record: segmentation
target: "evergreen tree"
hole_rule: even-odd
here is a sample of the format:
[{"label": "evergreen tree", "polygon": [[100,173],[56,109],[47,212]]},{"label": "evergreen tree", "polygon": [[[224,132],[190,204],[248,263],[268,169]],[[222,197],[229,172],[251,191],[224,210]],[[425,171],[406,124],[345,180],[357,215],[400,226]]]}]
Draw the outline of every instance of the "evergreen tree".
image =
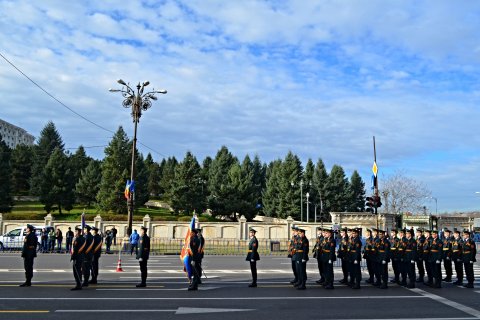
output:
[{"label": "evergreen tree", "polygon": [[44,204],[45,211],[49,213],[57,208],[60,214],[62,214],[62,208],[68,211],[72,209],[75,202],[74,185],[74,176],[70,167],[67,156],[64,153],[60,148],[56,148],[52,154],[45,168],[44,172],[42,188],[40,198],[41,203]]},{"label": "evergreen tree", "polygon": [[10,159],[11,164],[12,192],[15,195],[27,195],[30,190],[30,185],[31,171],[33,163],[33,148],[22,144],[17,146],[12,152],[11,161]]},{"label": "evergreen tree", "polygon": [[326,200],[326,190],[328,178],[328,174],[322,159],[318,159],[315,168],[313,178],[313,188],[315,191],[315,203],[317,204],[318,212],[321,221],[329,221],[330,219],[328,202]]},{"label": "evergreen tree", "polygon": [[253,162],[253,189],[254,187],[253,194],[255,203],[256,213],[259,214],[263,213],[262,194],[266,184],[266,165],[262,164],[258,155],[255,155]]},{"label": "evergreen tree", "polygon": [[347,210],[350,198],[349,195],[349,184],[344,171],[342,167],[338,165],[334,165],[331,171],[327,180],[326,187],[325,195],[326,201],[325,200],[327,206],[331,212],[344,212]]},{"label": "evergreen tree", "polygon": [[145,159],[145,164],[147,171],[148,175],[148,179],[147,188],[150,195],[154,197],[158,197],[160,194],[160,188],[161,170],[159,164],[155,162],[154,161],[150,153],[149,153]]},{"label": "evergreen tree", "polygon": [[83,170],[89,165],[91,158],[87,156],[85,150],[83,146],[80,146],[72,156],[71,154],[69,161],[75,183],[77,183],[81,175],[81,171]]},{"label": "evergreen tree", "polygon": [[301,214],[300,201],[300,194],[301,190],[300,186],[300,182],[303,178],[303,168],[300,159],[290,151],[289,152],[282,164],[282,169],[279,188],[279,212],[281,219],[290,216],[295,219],[300,219]]},{"label": "evergreen tree", "polygon": [[365,184],[356,169],[352,174],[350,179],[349,190],[350,200],[349,205],[347,209],[350,212],[365,212],[365,195],[366,193],[365,188]]},{"label": "evergreen tree", "polygon": [[143,206],[149,199],[148,184],[148,170],[144,163],[143,154],[136,152],[135,171],[135,187],[134,208],[137,213],[139,206]]},{"label": "evergreen tree", "polygon": [[194,211],[199,214],[204,210],[204,205],[202,199],[202,187],[198,182],[201,175],[201,169],[197,159],[193,156],[191,152],[187,152],[183,161],[175,167],[175,177],[172,182],[172,207],[176,213],[180,212],[184,214],[192,214]]},{"label": "evergreen tree", "polygon": [[128,211],[124,194],[126,181],[130,179],[129,171],[131,158],[131,143],[122,127],[119,128],[107,147],[105,149],[105,157],[102,164],[102,177],[98,194],[97,195],[97,202],[100,209],[107,211],[124,214]]},{"label": "evergreen tree", "polygon": [[282,169],[282,160],[278,159],[277,160],[270,162],[266,170],[266,180],[265,187],[262,192],[263,211],[266,216],[273,217],[280,217],[280,202],[279,198]]},{"label": "evergreen tree", "polygon": [[165,201],[171,201],[172,195],[172,184],[175,178],[175,170],[178,163],[177,159],[174,157],[169,157],[166,161],[162,161],[162,174],[160,182],[160,186],[162,191],[163,191],[162,198]]},{"label": "evergreen tree", "polygon": [[96,197],[98,193],[100,186],[102,176],[101,169],[101,162],[92,159],[89,163],[86,168],[81,171],[80,177],[76,185],[76,197],[79,203],[87,205],[87,207],[90,207],[92,203],[96,203]]},{"label": "evergreen tree", "polygon": [[11,169],[10,164],[11,154],[11,150],[3,140],[0,134],[0,212],[3,213],[10,212],[13,206],[13,202],[11,184]]},{"label": "evergreen tree", "polygon": [[[304,192],[303,198],[304,202],[303,206],[304,208],[304,221],[314,221],[315,219],[314,214],[315,216],[315,205],[316,201],[317,193],[313,185],[313,179],[315,168],[313,161],[309,158],[305,167],[303,192]],[[307,192],[310,197],[307,197]],[[309,202],[307,206],[307,201]]]},{"label": "evergreen tree", "polygon": [[42,130],[37,144],[34,148],[33,163],[30,184],[30,193],[33,195],[40,196],[41,192],[46,188],[49,186],[45,185],[44,176],[44,169],[51,155],[56,148],[63,152],[64,150],[64,144],[60,135],[56,129],[54,123],[50,121]]}]

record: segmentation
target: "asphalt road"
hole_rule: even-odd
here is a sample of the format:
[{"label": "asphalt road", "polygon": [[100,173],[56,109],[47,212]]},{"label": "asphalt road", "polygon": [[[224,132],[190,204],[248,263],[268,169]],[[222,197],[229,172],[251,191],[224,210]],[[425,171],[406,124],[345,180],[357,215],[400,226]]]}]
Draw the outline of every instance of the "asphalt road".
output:
[{"label": "asphalt road", "polygon": [[[197,319],[220,319],[226,316],[231,320],[252,317],[259,319],[291,319],[295,317],[314,319],[480,319],[480,277],[476,281],[477,289],[467,289],[445,283],[442,289],[433,289],[420,284],[415,290],[391,284],[388,290],[382,290],[363,283],[361,290],[354,290],[336,283],[334,290],[326,290],[313,282],[319,278],[315,261],[310,261],[308,267],[309,280],[305,291],[297,291],[288,283],[292,278],[289,258],[265,257],[258,263],[259,279],[257,288],[247,288],[250,278],[249,265],[243,256],[205,256],[204,267],[207,278],[202,278],[203,284],[198,291],[186,291],[188,284],[178,256],[152,256],[149,262],[149,275],[146,288],[136,288],[135,284],[139,282],[138,262],[131,256],[121,256],[123,272],[116,272],[118,255],[103,255],[100,264],[99,284],[79,291],[70,291],[74,282],[68,255],[58,254],[42,254],[35,260],[33,286],[24,288],[17,286],[24,281],[23,261],[18,254],[2,253],[0,257],[0,319],[63,319],[74,316],[87,317],[97,316],[118,319],[187,319],[193,316]],[[336,279],[340,279],[340,269],[335,268]],[[475,265],[477,272],[480,276],[480,266]]]}]

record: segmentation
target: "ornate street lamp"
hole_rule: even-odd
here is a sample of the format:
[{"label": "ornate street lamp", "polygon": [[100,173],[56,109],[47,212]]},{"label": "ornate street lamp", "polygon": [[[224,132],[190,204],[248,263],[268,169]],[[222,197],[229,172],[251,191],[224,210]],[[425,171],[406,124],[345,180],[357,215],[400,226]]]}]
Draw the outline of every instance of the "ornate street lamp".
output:
[{"label": "ornate street lamp", "polygon": [[[149,80],[142,83],[143,84],[138,83],[136,91],[121,79],[116,82],[123,86],[122,89],[109,89],[110,92],[121,92],[121,93],[125,99],[122,104],[124,108],[131,108],[131,113],[134,124],[134,132],[132,149],[131,170],[131,177],[130,181],[134,182],[135,176],[135,155],[136,145],[137,125],[142,114],[142,111],[148,110],[152,104],[151,100],[157,100],[156,94],[166,94],[167,90],[154,90],[144,93],[144,89],[149,85]],[[135,194],[134,188],[129,194],[129,198],[127,199],[128,213],[128,221],[127,234],[129,237],[132,233],[132,227],[135,195]]]}]

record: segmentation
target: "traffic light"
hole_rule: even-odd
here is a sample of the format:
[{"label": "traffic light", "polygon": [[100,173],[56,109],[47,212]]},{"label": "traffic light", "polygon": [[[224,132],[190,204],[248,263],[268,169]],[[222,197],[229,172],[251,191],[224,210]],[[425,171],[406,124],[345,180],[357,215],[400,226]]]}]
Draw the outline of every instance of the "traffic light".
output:
[{"label": "traffic light", "polygon": [[365,211],[368,212],[374,213],[374,208],[375,202],[373,197],[366,197],[366,201],[365,206],[367,207]]},{"label": "traffic light", "polygon": [[374,207],[377,208],[381,207],[382,205],[381,200],[379,196],[375,196],[373,197],[374,199]]}]

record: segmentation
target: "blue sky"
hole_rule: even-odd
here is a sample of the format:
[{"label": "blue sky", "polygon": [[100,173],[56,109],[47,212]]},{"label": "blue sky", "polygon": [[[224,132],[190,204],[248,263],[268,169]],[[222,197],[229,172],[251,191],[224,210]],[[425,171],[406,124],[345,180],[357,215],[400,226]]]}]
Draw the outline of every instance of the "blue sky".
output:
[{"label": "blue sky", "polygon": [[[438,201],[438,211],[477,210],[480,206],[480,161],[478,125],[480,114],[480,3],[475,1],[210,1],[129,1],[121,4],[117,1],[0,1],[0,52],[25,73],[75,111],[112,131],[122,125],[131,136],[133,129],[129,112],[121,107],[122,98],[107,91],[121,78],[133,84],[149,79],[152,88],[169,90],[142,116],[139,127],[139,141],[157,151],[151,153],[157,161],[172,154],[181,160],[189,149],[201,160],[207,155],[214,156],[219,147],[225,144],[238,157],[257,154],[265,162],[284,157],[290,149],[304,161],[321,157],[329,169],[334,164],[342,165],[349,175],[356,168],[368,184],[372,162],[372,135],[376,136],[380,179],[398,170],[426,184]],[[48,120],[54,121],[68,147],[107,145],[112,134],[94,126],[71,113],[34,86],[7,63],[0,58],[1,103],[0,118],[22,127],[37,136]],[[89,148],[89,154],[98,158],[103,157],[103,148]],[[434,211],[434,203],[426,201],[425,205]],[[150,150],[140,145],[140,150],[146,154]]]}]

